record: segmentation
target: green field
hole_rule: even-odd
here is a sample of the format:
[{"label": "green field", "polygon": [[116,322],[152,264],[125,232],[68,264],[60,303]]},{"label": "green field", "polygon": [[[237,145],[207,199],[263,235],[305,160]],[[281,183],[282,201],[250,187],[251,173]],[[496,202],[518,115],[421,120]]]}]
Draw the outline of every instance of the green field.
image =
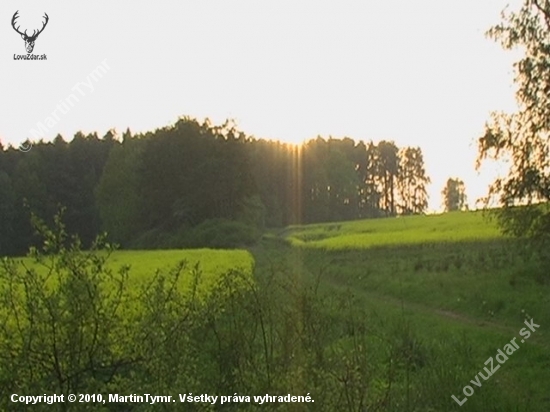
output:
[{"label": "green field", "polygon": [[302,226],[291,226],[280,234],[291,241],[293,245],[328,249],[333,250],[344,250],[369,247],[410,245],[427,243],[458,242],[498,239],[502,237],[497,227],[485,218],[482,212],[456,212],[442,215],[414,216],[385,219],[375,219],[325,224],[317,224]]},{"label": "green field", "polygon": [[[201,288],[206,290],[216,283],[222,275],[233,270],[237,270],[252,276],[254,259],[248,251],[238,250],[192,249],[194,250],[167,250],[133,251],[116,251],[109,259],[109,266],[116,270],[125,265],[130,266],[130,280],[139,283],[145,282],[158,270],[166,273],[180,262],[185,261],[188,268],[197,268],[200,273]],[[184,274],[181,280],[184,285],[188,286],[192,280],[191,276]]]},{"label": "green field", "polygon": [[[296,226],[264,236],[264,243],[256,252],[257,266],[261,266],[263,259],[284,263],[297,279],[313,279],[326,294],[344,294],[366,313],[367,323],[375,329],[387,329],[404,322],[413,330],[422,350],[440,359],[424,371],[414,374],[418,380],[426,379],[423,373],[442,375],[470,371],[464,375],[462,386],[444,388],[450,383],[442,380],[440,387],[434,387],[432,392],[450,400],[451,392],[461,398],[462,390],[483,366],[489,356],[518,334],[526,319],[532,319],[541,326],[520,351],[497,372],[498,376],[483,384],[460,410],[506,410],[545,411],[550,409],[550,361],[547,355],[550,349],[550,335],[546,329],[550,323],[550,288],[547,267],[524,251],[522,242],[502,236],[492,221],[480,212],[464,212],[429,216],[420,216]],[[459,410],[458,405],[452,400],[447,406],[428,410]],[[341,313],[340,322],[345,322],[347,317]]]},{"label": "green field", "polygon": [[195,249],[191,250],[162,250],[140,251],[117,251],[110,257],[109,261],[113,268],[124,265],[130,265],[133,276],[142,277],[152,273],[157,269],[164,270],[170,269],[178,262],[184,260],[191,266],[199,264],[202,271],[210,275],[216,276],[226,272],[231,269],[241,269],[251,273],[253,266],[253,258],[247,251],[241,250],[224,250],[202,249]]},{"label": "green field", "polygon": [[291,227],[277,235],[292,245],[317,256],[327,264],[335,285],[348,287],[382,296],[388,296],[413,302],[428,304],[438,309],[457,311],[484,319],[500,319],[504,322],[515,322],[526,314],[537,314],[550,323],[550,295],[543,278],[545,274],[538,262],[534,262],[520,253],[521,243],[500,235],[493,223],[479,212],[459,213],[430,216],[418,216]]},{"label": "green field", "polygon": [[[0,376],[6,382],[24,382],[39,364],[26,360],[24,346],[34,344],[42,359],[51,359],[50,347],[66,339],[65,350],[55,352],[69,369],[86,370],[88,346],[78,349],[86,340],[95,341],[93,324],[101,331],[103,364],[115,354],[138,353],[144,358],[136,369],[122,370],[116,384],[117,391],[170,393],[180,390],[196,393],[256,395],[271,394],[311,394],[315,404],[263,406],[263,410],[330,411],[480,411],[550,411],[550,334],[550,281],[545,263],[528,252],[521,241],[504,237],[481,213],[473,212],[294,226],[265,233],[259,243],[248,250],[186,250],[114,251],[106,266],[114,272],[129,265],[129,286],[145,285],[159,273],[169,273],[181,261],[188,262],[180,284],[189,286],[194,266],[201,270],[201,285],[208,299],[187,298],[190,289],[183,287],[177,296],[163,280],[149,290],[143,288],[140,304],[133,302],[134,297],[121,301],[120,315],[106,326],[104,310],[96,313],[97,299],[81,307],[79,297],[87,299],[92,282],[73,282],[70,277],[83,275],[77,263],[67,274],[60,293],[45,296],[35,284],[34,288],[42,303],[23,308],[29,301],[19,300],[17,316],[27,315],[27,322],[15,316],[0,325],[13,328],[0,341],[11,352],[22,351],[19,360],[0,358],[8,374]],[[466,398],[462,391],[486,365],[486,360],[494,355],[515,337],[520,347],[487,381],[473,387],[475,393],[460,407],[451,397]],[[56,313],[63,314],[52,329],[33,329],[33,318],[39,316],[47,323]],[[521,344],[519,332],[528,318],[541,327]],[[49,372],[49,361],[40,361],[43,382],[69,382]],[[226,410],[258,410],[258,405],[235,403]],[[106,308],[119,308],[115,297],[105,288]],[[43,334],[40,343],[25,339],[25,331]],[[19,262],[43,272],[29,257]],[[104,382],[95,375],[86,377],[97,386]],[[80,329],[74,329],[75,320],[67,314],[82,318]],[[2,299],[10,297],[10,288],[3,288]],[[244,273],[248,288],[238,287]],[[22,292],[29,286],[33,282],[19,285]],[[93,274],[93,264],[84,268]]]},{"label": "green field", "polygon": [[[254,259],[248,251],[239,250],[192,249],[194,250],[133,250],[129,251],[121,250],[114,251],[107,259],[107,267],[115,272],[126,266],[129,268],[129,280],[136,285],[143,284],[154,277],[156,272],[167,273],[177,266],[179,262],[184,262],[187,269],[181,278],[181,283],[184,287],[189,285],[192,279],[189,275],[192,270],[196,268],[200,274],[201,288],[207,289],[217,281],[220,276],[232,270],[237,270],[252,275],[254,264]],[[43,264],[36,263],[32,257],[18,259],[21,264],[30,269],[35,269],[40,273],[45,273],[50,264],[47,258]]]}]

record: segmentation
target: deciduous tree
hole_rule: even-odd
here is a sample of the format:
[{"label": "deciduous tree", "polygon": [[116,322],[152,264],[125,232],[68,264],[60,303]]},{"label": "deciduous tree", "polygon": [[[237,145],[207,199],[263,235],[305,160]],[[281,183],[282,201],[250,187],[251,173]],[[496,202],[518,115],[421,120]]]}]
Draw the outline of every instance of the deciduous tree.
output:
[{"label": "deciduous tree", "polygon": [[466,200],[467,200],[465,192],[465,186],[463,181],[457,178],[449,178],[442,192],[444,206],[445,212],[454,211],[465,210],[468,208]]},{"label": "deciduous tree", "polygon": [[550,233],[550,209],[547,204],[550,197],[550,37],[550,0],[524,0],[518,11],[503,12],[501,23],[491,28],[487,33],[488,37],[499,42],[505,50],[520,49],[524,55],[514,64],[516,91],[518,110],[513,113],[494,112],[486,124],[484,133],[479,140],[478,168],[485,159],[506,160],[509,168],[505,176],[497,178],[490,187],[487,199],[487,204],[495,200],[500,208],[494,210],[504,231],[512,234],[534,238],[548,238]]},{"label": "deciduous tree", "polygon": [[430,179],[426,173],[422,151],[419,147],[407,147],[399,150],[399,164],[398,187],[400,201],[399,208],[400,214],[417,214],[426,212],[428,204],[428,198],[426,186],[430,183]]}]

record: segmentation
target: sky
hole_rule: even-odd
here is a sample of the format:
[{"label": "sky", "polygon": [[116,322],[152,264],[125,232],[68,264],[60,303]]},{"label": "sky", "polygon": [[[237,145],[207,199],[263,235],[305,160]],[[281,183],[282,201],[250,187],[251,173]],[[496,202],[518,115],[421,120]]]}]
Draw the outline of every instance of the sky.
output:
[{"label": "sky", "polygon": [[[487,191],[487,185],[495,176],[497,165],[487,165],[478,174],[474,167],[478,140],[491,111],[516,111],[513,64],[519,54],[505,51],[483,33],[500,20],[500,12],[509,2],[516,9],[520,0],[334,0],[231,0],[87,1],[1,1],[0,10],[0,142],[17,146],[35,135],[50,141],[59,133],[68,141],[78,131],[103,135],[113,127],[120,134],[128,127],[134,132],[144,132],[172,124],[182,115],[220,123],[231,117],[247,135],[296,143],[320,136],[370,141],[393,140],[399,146],[419,146],[423,150],[427,172],[433,182],[429,188],[431,210],[441,208],[441,191],[449,176],[463,179],[471,208]],[[24,41],[11,26],[12,15],[19,10],[17,25],[31,33],[42,26],[44,12],[49,16],[48,24],[36,41],[33,54],[47,56],[47,60],[31,61],[16,59],[26,54]]]}]

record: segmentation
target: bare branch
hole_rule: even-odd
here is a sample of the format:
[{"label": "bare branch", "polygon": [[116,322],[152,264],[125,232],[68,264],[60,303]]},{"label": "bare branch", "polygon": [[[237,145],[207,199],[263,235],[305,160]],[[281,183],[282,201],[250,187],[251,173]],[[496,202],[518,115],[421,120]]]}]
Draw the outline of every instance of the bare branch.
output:
[{"label": "bare branch", "polygon": [[[533,0],[533,3],[535,6],[544,16],[545,21],[548,29],[550,30],[550,12],[540,5],[539,0]],[[545,5],[548,6],[547,2],[545,0]]]}]

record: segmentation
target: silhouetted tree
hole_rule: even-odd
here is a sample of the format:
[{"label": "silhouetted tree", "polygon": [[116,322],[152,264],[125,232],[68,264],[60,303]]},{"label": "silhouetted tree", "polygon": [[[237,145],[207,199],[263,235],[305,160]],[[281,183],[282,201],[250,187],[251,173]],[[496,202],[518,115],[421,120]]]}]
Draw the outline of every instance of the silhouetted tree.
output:
[{"label": "silhouetted tree", "polygon": [[124,246],[137,237],[140,232],[144,230],[144,220],[142,214],[144,208],[143,204],[146,200],[141,195],[141,175],[142,159],[145,148],[145,141],[131,136],[131,132],[127,131],[124,135],[122,143],[115,143],[111,151],[95,193],[102,223],[102,229],[109,233],[112,240]]},{"label": "silhouetted tree", "polygon": [[399,159],[398,154],[399,150],[395,143],[390,141],[381,141],[378,145],[378,166],[377,168],[379,184],[381,188],[382,198],[383,203],[382,208],[386,215],[393,216],[396,214],[396,184],[399,172]]},{"label": "silhouetted tree", "polygon": [[445,211],[460,211],[468,209],[467,200],[465,192],[465,186],[463,181],[457,178],[449,178],[442,192],[444,207]]},{"label": "silhouetted tree", "polygon": [[399,160],[398,188],[400,200],[399,209],[400,214],[415,214],[424,213],[428,206],[428,198],[426,186],[430,183],[430,179],[426,174],[422,152],[419,147],[414,148],[408,147],[399,151]]},{"label": "silhouetted tree", "polygon": [[378,217],[382,215],[382,206],[381,208],[383,194],[379,181],[380,166],[379,161],[379,148],[371,140],[366,147],[366,161],[364,165],[363,183],[360,194],[361,194],[363,209],[362,217]]}]

